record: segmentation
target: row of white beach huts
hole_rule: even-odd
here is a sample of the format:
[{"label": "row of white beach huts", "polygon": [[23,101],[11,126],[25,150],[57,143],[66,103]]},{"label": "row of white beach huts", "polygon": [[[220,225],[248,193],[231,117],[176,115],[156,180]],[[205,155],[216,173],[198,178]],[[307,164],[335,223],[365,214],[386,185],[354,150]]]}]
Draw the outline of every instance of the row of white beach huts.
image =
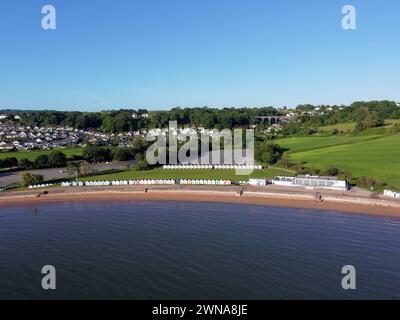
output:
[{"label": "row of white beach huts", "polygon": [[28,186],[28,190],[29,189],[44,188],[51,187],[55,184],[39,184],[37,185],[32,185]]},{"label": "row of white beach huts", "polygon": [[144,179],[140,180],[124,180],[102,181],[84,181],[62,182],[61,185],[63,187],[72,187],[95,186],[113,186],[136,185],[172,185],[176,184],[189,185],[230,185],[233,183],[229,180],[214,180],[192,179],[183,179],[179,180],[167,179]]},{"label": "row of white beach huts", "polygon": [[400,197],[400,192],[393,191],[391,190],[385,189],[384,191],[384,195],[390,197],[397,199],[399,199]]},{"label": "row of white beach huts", "polygon": [[229,180],[205,180],[201,179],[199,180],[181,179],[183,180],[179,180],[179,184],[186,185],[230,185],[233,183]]},{"label": "row of white beach huts", "polygon": [[231,164],[221,165],[212,165],[208,164],[200,165],[194,165],[190,164],[192,165],[164,165],[163,168],[165,170],[202,170],[206,169],[225,170],[261,170],[263,167],[260,165],[235,165]]},{"label": "row of white beach huts", "polygon": [[62,182],[61,185],[63,187],[90,186],[113,186],[136,185],[171,185],[175,184],[175,180],[169,179],[145,179],[143,180],[123,180],[101,181],[80,181],[66,182]]}]

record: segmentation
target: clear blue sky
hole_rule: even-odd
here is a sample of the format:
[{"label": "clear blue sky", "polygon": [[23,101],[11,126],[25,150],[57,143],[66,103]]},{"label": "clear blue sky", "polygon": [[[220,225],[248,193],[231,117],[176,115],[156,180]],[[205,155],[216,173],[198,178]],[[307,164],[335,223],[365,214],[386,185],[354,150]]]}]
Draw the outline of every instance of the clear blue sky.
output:
[{"label": "clear blue sky", "polygon": [[[0,0],[0,108],[87,110],[88,111],[124,107],[136,108],[163,109],[179,106],[208,106],[213,107],[238,106],[293,106],[304,103],[322,104],[347,103],[357,100],[385,99],[400,100],[400,2],[396,0],[123,0],[28,0]],[[357,10],[357,31],[346,31],[341,28],[341,7],[347,4],[353,4]],[[41,29],[41,6],[51,4],[57,8],[57,30],[45,31]]]}]

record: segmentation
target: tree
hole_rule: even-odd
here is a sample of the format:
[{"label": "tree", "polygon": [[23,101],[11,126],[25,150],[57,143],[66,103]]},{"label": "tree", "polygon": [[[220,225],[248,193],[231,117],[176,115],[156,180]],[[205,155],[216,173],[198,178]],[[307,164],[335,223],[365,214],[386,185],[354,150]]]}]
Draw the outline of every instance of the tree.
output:
[{"label": "tree", "polygon": [[84,176],[86,176],[92,173],[93,171],[91,166],[89,162],[84,161],[81,166],[81,170]]},{"label": "tree", "polygon": [[287,169],[291,164],[291,159],[290,155],[286,154],[284,154],[281,161],[282,161],[283,166]]},{"label": "tree", "polygon": [[215,115],[211,114],[212,113],[208,113],[203,117],[202,121],[202,125],[206,128],[209,129],[213,129],[215,127],[216,119]]},{"label": "tree", "polygon": [[301,130],[301,126],[297,123],[293,122],[290,122],[284,126],[282,130],[282,134],[285,136],[289,136],[293,135],[297,133]]},{"label": "tree", "polygon": [[145,160],[138,160],[135,165],[134,168],[136,170],[147,170],[149,169],[149,165],[147,161]]},{"label": "tree", "polygon": [[280,158],[282,156],[283,150],[277,145],[273,144],[273,142],[268,140],[264,140],[263,142],[256,145],[255,155],[255,159],[260,162],[264,164],[273,164],[277,162]]},{"label": "tree", "polygon": [[27,186],[40,184],[41,183],[45,180],[44,179],[43,175],[39,174],[34,174],[27,172],[26,172],[22,174],[22,182],[23,186],[27,187]]},{"label": "tree", "polygon": [[388,133],[391,134],[395,134],[400,132],[400,124],[398,123],[396,124],[388,130]]},{"label": "tree", "polygon": [[113,150],[113,160],[122,161],[124,161],[132,159],[134,156],[133,150],[129,148],[117,148]]},{"label": "tree", "polygon": [[144,155],[140,153],[139,153],[135,155],[135,159],[138,161],[143,160],[145,159]]},{"label": "tree", "polygon": [[136,159],[137,157],[137,155],[140,154],[144,154],[149,145],[149,143],[142,137],[140,136],[136,136],[132,141],[132,149]]},{"label": "tree", "polygon": [[0,161],[0,168],[11,168],[16,167],[18,166],[18,162],[17,158],[13,157],[7,157]]},{"label": "tree", "polygon": [[28,159],[24,158],[18,161],[18,168],[21,169],[26,170],[34,168],[34,163]]},{"label": "tree", "polygon": [[326,174],[330,176],[337,176],[340,172],[340,171],[337,167],[331,166],[326,170]]},{"label": "tree", "polygon": [[114,119],[115,123],[115,128],[117,132],[127,132],[132,130],[136,130],[137,128],[136,120],[132,118],[132,113],[130,112],[119,112],[115,117]]},{"label": "tree", "polygon": [[49,166],[52,167],[65,167],[67,163],[67,159],[65,154],[59,151],[54,151],[50,153],[49,158]]},{"label": "tree", "polygon": [[74,175],[76,180],[78,180],[79,175],[80,177],[81,167],[80,162],[69,162],[67,166],[67,171],[69,175]]},{"label": "tree", "polygon": [[305,127],[303,130],[304,135],[311,135],[315,133],[316,133],[315,129],[311,127]]},{"label": "tree", "polygon": [[267,164],[272,164],[273,162],[273,156],[269,150],[265,150],[260,153],[260,156],[258,160],[262,162],[260,163]]},{"label": "tree", "polygon": [[364,112],[360,114],[360,115],[357,120],[355,129],[355,133],[359,133],[369,128],[373,128],[383,126],[385,123],[384,119],[380,118],[376,112],[371,112],[364,110]]},{"label": "tree", "polygon": [[82,114],[78,114],[76,117],[76,122],[75,127],[79,129],[85,129],[83,130],[90,129],[95,129],[100,127],[102,123],[101,119],[100,114],[96,113],[84,113]]},{"label": "tree", "polygon": [[36,168],[45,168],[49,167],[49,157],[46,155],[41,155],[36,158],[34,163]]},{"label": "tree", "polygon": [[83,158],[88,162],[92,164],[93,163],[98,163],[112,161],[113,157],[111,149],[107,148],[103,148],[95,146],[86,147],[83,153]]}]

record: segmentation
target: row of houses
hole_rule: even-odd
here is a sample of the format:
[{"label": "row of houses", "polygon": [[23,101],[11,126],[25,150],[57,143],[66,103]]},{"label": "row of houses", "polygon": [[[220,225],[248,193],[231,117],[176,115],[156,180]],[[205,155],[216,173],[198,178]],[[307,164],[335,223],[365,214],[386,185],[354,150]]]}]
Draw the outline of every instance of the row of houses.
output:
[{"label": "row of houses", "polygon": [[197,137],[200,135],[206,137],[210,137],[211,139],[215,138],[219,138],[221,135],[221,131],[214,129],[207,129],[203,127],[186,127],[182,128],[174,127],[170,127],[166,128],[153,128],[142,132],[150,138],[155,137],[163,136],[165,137],[169,136],[176,137],[177,141],[186,142],[187,137]]},{"label": "row of houses", "polygon": [[0,150],[19,150],[48,149],[59,148],[87,143],[90,144],[107,146],[114,145],[117,140],[120,147],[131,147],[133,138],[139,136],[144,137],[146,132],[137,131],[122,133],[107,133],[98,131],[77,129],[70,127],[35,127],[23,126],[17,123],[10,121],[0,123]]},{"label": "row of houses", "polygon": [[70,146],[79,144],[84,138],[84,132],[80,130],[75,130],[71,128],[35,127],[26,127],[10,122],[0,123],[0,150],[20,150],[43,149],[49,149]]},{"label": "row of houses", "polygon": [[211,130],[203,128],[167,128],[145,129],[121,133],[110,133],[92,130],[83,130],[70,127],[34,127],[24,126],[12,121],[7,121],[3,123],[0,121],[0,150],[20,150],[43,149],[49,149],[81,144],[90,144],[106,146],[115,145],[122,147],[132,147],[132,140],[136,137],[148,138],[171,135],[176,137],[178,141],[186,142],[187,136],[191,136],[206,135],[211,137],[215,136],[219,136],[219,132],[215,130]]},{"label": "row of houses", "polygon": [[74,146],[82,144],[89,144],[107,146],[116,145],[115,142],[118,141],[118,146],[123,147],[132,147],[132,139],[138,136],[145,137],[145,133],[138,131],[122,133],[106,133],[98,131],[82,130],[72,128],[56,127],[26,127],[10,122],[0,123],[0,150],[22,150],[45,149],[61,148],[69,146]]}]

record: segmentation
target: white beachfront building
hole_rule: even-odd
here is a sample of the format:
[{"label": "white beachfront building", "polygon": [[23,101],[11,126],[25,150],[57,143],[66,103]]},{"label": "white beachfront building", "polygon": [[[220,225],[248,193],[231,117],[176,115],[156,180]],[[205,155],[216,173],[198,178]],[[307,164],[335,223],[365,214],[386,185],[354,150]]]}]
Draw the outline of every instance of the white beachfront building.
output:
[{"label": "white beachfront building", "polygon": [[321,188],[335,190],[339,190],[344,191],[348,189],[347,181],[343,180],[340,180],[336,177],[313,176],[309,175],[300,175],[296,177],[278,176],[272,179],[272,184],[276,185],[287,186],[306,187],[317,188],[315,189]]}]

